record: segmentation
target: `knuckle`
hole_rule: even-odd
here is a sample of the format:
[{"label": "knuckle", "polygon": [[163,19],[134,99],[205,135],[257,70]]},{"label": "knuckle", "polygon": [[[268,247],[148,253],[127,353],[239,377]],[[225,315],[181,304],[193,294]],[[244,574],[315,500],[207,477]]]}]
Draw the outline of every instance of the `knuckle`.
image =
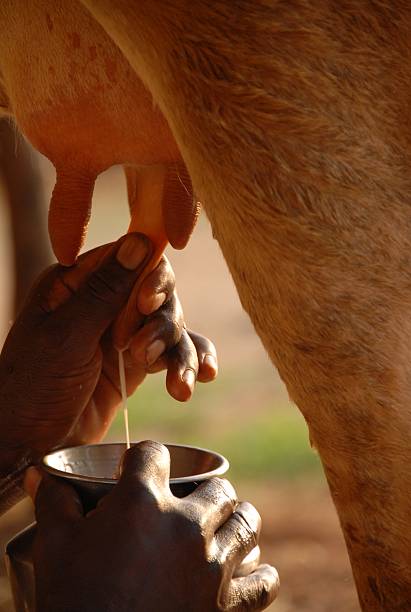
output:
[{"label": "knuckle", "polygon": [[160,263],[159,268],[159,279],[161,286],[167,289],[168,294],[174,292],[175,282],[175,276],[174,271],[170,263],[167,258],[163,256]]},{"label": "knuckle", "polygon": [[162,307],[147,317],[143,326],[150,329],[150,331],[165,340],[168,350],[171,351],[175,350],[181,353],[181,348],[180,343],[184,329],[184,325],[183,321],[176,317],[173,307],[169,303],[165,303]]},{"label": "knuckle", "polygon": [[198,371],[198,358],[197,353],[195,347],[187,333],[184,328],[178,327],[181,332],[181,336],[178,342],[174,347],[170,355],[175,358],[177,362],[185,367],[185,369],[192,369],[196,376]]},{"label": "knuckle", "polygon": [[175,291],[168,293],[168,300],[164,304],[161,309],[162,312],[166,313],[169,319],[173,321],[175,325],[178,325],[182,330],[184,327],[184,316],[182,307],[178,297]]},{"label": "knuckle", "polygon": [[226,498],[230,503],[235,504],[237,501],[237,495],[235,490],[231,483],[225,478],[214,477],[209,480],[210,489],[215,493],[216,501],[222,497]]},{"label": "knuckle", "polygon": [[201,506],[196,502],[192,502],[185,499],[184,502],[184,507],[183,514],[184,518],[190,526],[193,536],[198,537],[205,538],[205,528],[204,513]]},{"label": "knuckle", "polygon": [[119,273],[118,269],[113,265],[108,265],[103,269],[98,270],[89,277],[86,283],[87,292],[90,298],[95,301],[104,302],[109,302],[114,301],[118,296],[129,284],[127,275]]},{"label": "knuckle", "polygon": [[156,312],[151,318],[154,326],[158,331],[167,341],[168,347],[174,347],[180,340],[183,328],[181,324],[168,309],[162,309]]},{"label": "knuckle", "polygon": [[251,545],[253,547],[257,545],[258,541],[257,531],[253,529],[245,519],[241,515],[236,512],[235,511],[232,517],[233,525],[233,534],[236,539],[241,546],[248,547]]},{"label": "knuckle", "polygon": [[163,459],[164,458],[169,458],[169,452],[166,446],[157,441],[149,440],[144,440],[136,445],[133,449],[145,455],[149,455],[153,459],[156,457]]},{"label": "knuckle", "polygon": [[208,338],[198,333],[193,331],[192,329],[187,329],[188,333],[194,344],[198,346],[201,351],[205,353],[209,353],[213,355],[217,354],[216,348],[213,342]]},{"label": "knuckle", "polygon": [[254,533],[258,534],[261,528],[261,517],[258,511],[253,505],[248,502],[241,502],[236,509],[236,513],[248,527]]},{"label": "knuckle", "polygon": [[146,277],[142,283],[141,290],[146,298],[156,293],[165,293],[166,297],[165,304],[173,294],[175,287],[175,280],[174,273],[171,266],[164,256],[163,256],[157,267]]},{"label": "knuckle", "polygon": [[[200,486],[194,494],[194,504],[200,508],[200,521],[206,531],[210,531],[210,519],[213,523],[215,516],[222,516],[222,513],[228,512],[233,513],[237,502],[236,498],[236,494],[231,484],[225,479],[213,478]],[[230,516],[232,520],[233,515]]]},{"label": "knuckle", "polygon": [[257,581],[256,589],[258,589],[259,597],[259,604],[264,607],[267,607],[273,600],[275,596],[275,592],[271,583],[266,579],[262,577]]},{"label": "knuckle", "polygon": [[142,461],[151,460],[164,455],[168,453],[167,448],[162,444],[156,441],[150,440],[145,440],[133,445],[126,452],[124,456],[124,464],[126,467],[130,466],[140,465]]},{"label": "knuckle", "polygon": [[131,485],[134,488],[151,488],[150,485],[155,485],[161,475],[163,476],[170,463],[170,455],[166,446],[154,441],[146,440],[131,447],[124,456],[123,467],[121,478]]}]

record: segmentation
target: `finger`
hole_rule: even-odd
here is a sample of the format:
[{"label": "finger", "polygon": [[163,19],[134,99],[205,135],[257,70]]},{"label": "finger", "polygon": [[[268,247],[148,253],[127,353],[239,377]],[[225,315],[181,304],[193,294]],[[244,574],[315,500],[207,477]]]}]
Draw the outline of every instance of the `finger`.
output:
[{"label": "finger", "polygon": [[[132,289],[150,254],[150,247],[146,237],[138,234],[129,234],[121,239],[95,272],[89,276],[87,280],[77,292],[58,311],[58,322],[61,327],[67,321],[67,328],[72,329],[76,336],[81,337],[83,343],[90,339],[94,344],[113,320],[127,300]],[[76,324],[73,329],[73,320]]]},{"label": "finger", "polygon": [[163,256],[155,269],[147,275],[140,286],[137,298],[137,308],[139,312],[148,315],[159,309],[173,294],[175,287],[175,278],[173,270],[169,262],[165,256]]},{"label": "finger", "polygon": [[253,573],[246,577],[236,578],[231,581],[228,594],[228,603],[226,608],[226,612],[240,612],[244,610],[257,611],[263,610],[269,606],[276,598],[278,594],[280,585],[279,577],[276,569],[264,563],[256,569]]},{"label": "finger", "polygon": [[215,536],[215,541],[219,551],[219,557],[229,568],[235,568],[244,558],[257,544],[261,526],[261,519],[259,513],[252,505],[247,502],[241,502],[237,507],[235,511],[222,527],[217,532]]},{"label": "finger", "polygon": [[35,499],[35,511],[37,523],[40,529],[43,527],[47,529],[54,527],[64,526],[65,524],[74,522],[83,516],[83,510],[81,502],[75,490],[69,485],[61,480],[44,473],[41,481],[39,485]]},{"label": "finger", "polygon": [[108,243],[95,248],[83,254],[78,257],[74,266],[67,268],[63,268],[61,275],[65,283],[73,293],[79,290],[79,289],[89,275],[96,270],[110,251],[116,248],[116,243]]},{"label": "finger", "polygon": [[228,480],[220,478],[213,478],[198,486],[193,493],[182,500],[185,503],[195,504],[199,508],[200,512],[202,525],[209,535],[214,536],[215,532],[226,522],[233,513],[237,504],[237,495],[232,485]]},{"label": "finger", "polygon": [[261,553],[260,547],[258,545],[254,548],[253,548],[249,554],[245,556],[240,565],[236,567],[232,577],[240,577],[247,576],[256,570],[260,563]]},{"label": "finger", "polygon": [[199,367],[197,379],[200,382],[209,382],[215,379],[218,373],[217,353],[214,344],[207,338],[188,329],[188,333],[196,349],[198,359]]},{"label": "finger", "polygon": [[167,237],[171,245],[177,249],[183,249],[186,245],[192,233],[198,218],[200,211],[200,204],[193,197],[193,193],[191,180],[187,170],[183,161],[175,164],[168,166],[164,184],[162,207],[164,223]]},{"label": "finger", "polygon": [[[161,204],[164,182],[166,174],[166,167],[162,164],[153,166],[135,168],[126,166],[125,170],[127,181],[127,187],[131,216],[128,232],[140,232],[149,238],[153,246],[152,253],[144,272],[144,276],[148,275],[157,265],[168,242],[164,226]],[[125,306],[116,321],[113,330],[113,340],[116,347],[123,350],[127,348],[131,339],[137,328],[136,323],[137,304],[139,291],[139,287],[137,284]]]},{"label": "finger", "polygon": [[113,245],[111,244],[106,244],[85,253],[78,258],[74,267],[66,268],[55,264],[47,268],[40,276],[30,291],[26,299],[25,316],[31,320],[34,326],[36,319],[44,319],[44,314],[49,313],[55,310],[65,302],[72,297],[73,292],[77,290],[87,277],[98,265]]},{"label": "finger", "polygon": [[32,500],[34,502],[36,497],[37,491],[42,479],[42,474],[41,470],[35,467],[29,467],[26,471],[24,476],[23,487],[26,493]]},{"label": "finger", "polygon": [[194,390],[199,365],[198,364],[197,352],[191,339],[186,330],[183,331],[180,341],[174,348],[169,351],[168,358],[168,368],[166,380],[166,384],[169,394],[177,400],[184,402],[189,400]]},{"label": "finger", "polygon": [[138,443],[125,452],[122,460],[121,469],[121,473],[118,484],[115,488],[120,496],[124,494],[128,496],[132,493],[137,494],[149,490],[155,497],[172,496],[169,488],[170,468],[170,455],[168,449],[160,443],[148,440]]},{"label": "finger", "polygon": [[56,278],[47,292],[44,299],[43,306],[47,311],[51,312],[55,310],[68,300],[81,286],[90,274],[95,271],[109,251],[114,246],[111,244],[106,244],[85,253],[78,258],[74,266],[67,268],[59,267]]},{"label": "finger", "polygon": [[146,319],[144,326],[133,337],[129,346],[130,355],[136,364],[144,365],[147,369],[151,366],[167,351],[179,342],[183,331],[184,321],[183,314],[180,303],[176,296],[173,294],[170,300],[158,311]]}]

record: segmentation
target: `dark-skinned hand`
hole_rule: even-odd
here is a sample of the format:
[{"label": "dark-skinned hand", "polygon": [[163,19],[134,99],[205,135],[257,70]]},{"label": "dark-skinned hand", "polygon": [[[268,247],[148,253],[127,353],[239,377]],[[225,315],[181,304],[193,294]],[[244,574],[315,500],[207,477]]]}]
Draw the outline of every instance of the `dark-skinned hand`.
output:
[{"label": "dark-skinned hand", "polygon": [[238,503],[235,492],[228,481],[215,478],[204,483],[183,500],[173,496],[169,487],[170,460],[167,448],[156,442],[141,442],[125,453],[121,477],[114,490],[101,500],[96,509],[84,516],[80,500],[72,487],[64,482],[46,474],[41,478],[36,468],[31,468],[26,478],[26,488],[35,500],[37,528],[34,550],[37,608],[39,612],[231,612],[264,610],[274,599],[280,586],[276,569],[262,564],[246,577],[233,578],[233,574],[243,559],[257,544],[260,528],[260,518],[255,508],[248,503]]},{"label": "dark-skinned hand", "polygon": [[[34,462],[53,448],[99,441],[105,434],[120,403],[118,372],[118,354],[113,344],[110,331],[113,323],[128,299],[133,287],[139,280],[151,254],[151,245],[143,235],[131,234],[110,245],[106,245],[85,254],[69,269],[56,264],[44,273],[34,288],[8,336],[0,358],[0,428],[2,435],[0,454],[0,474],[6,475],[20,461]],[[191,396],[196,380],[205,381],[212,380],[217,372],[215,348],[210,341],[185,329],[182,310],[175,292],[173,271],[164,257],[157,267],[144,280],[139,290],[136,307],[136,329],[124,354],[128,394],[132,393],[144,379],[147,373],[167,368],[167,387],[170,395],[184,402]]]}]

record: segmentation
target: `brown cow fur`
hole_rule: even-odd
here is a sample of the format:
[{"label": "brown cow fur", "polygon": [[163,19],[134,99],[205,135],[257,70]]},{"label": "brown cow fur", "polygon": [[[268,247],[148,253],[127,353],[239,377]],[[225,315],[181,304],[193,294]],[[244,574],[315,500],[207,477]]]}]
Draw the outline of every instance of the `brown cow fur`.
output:
[{"label": "brown cow fur", "polygon": [[312,440],[319,451],[343,529],[363,610],[401,612],[411,610],[411,532],[408,525],[411,514],[411,421],[409,364],[411,360],[411,271],[410,264],[411,218],[409,211],[410,177],[409,86],[411,82],[411,6],[407,1],[361,0],[169,0],[83,0],[143,80],[167,118],[229,266],[242,301],[292,397],[305,416]]}]

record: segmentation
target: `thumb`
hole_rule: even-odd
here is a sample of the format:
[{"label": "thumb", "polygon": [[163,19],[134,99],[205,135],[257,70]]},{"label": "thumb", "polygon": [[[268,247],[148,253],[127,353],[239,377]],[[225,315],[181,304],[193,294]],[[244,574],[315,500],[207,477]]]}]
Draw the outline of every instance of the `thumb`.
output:
[{"label": "thumb", "polygon": [[[101,264],[88,278],[78,291],[55,312],[59,325],[67,321],[68,329],[73,329],[75,334],[83,340],[93,340],[100,337],[118,314],[127,300],[134,285],[144,268],[151,254],[151,246],[147,238],[140,234],[133,233],[127,235],[118,241],[113,250],[106,256]],[[70,321],[75,321],[74,329],[72,325]]]},{"label": "thumb", "polygon": [[83,510],[81,502],[75,490],[65,482],[48,474],[43,473],[34,499],[36,520],[39,529],[44,528],[48,530],[54,527],[61,527],[70,522],[74,522],[83,516]]},{"label": "thumb", "polygon": [[129,499],[131,493],[135,496],[144,491],[150,491],[154,498],[163,497],[171,495],[169,487],[170,467],[170,455],[167,447],[157,442],[146,440],[136,444],[126,451],[123,457],[120,469],[121,473],[118,483],[113,492],[118,496],[123,496]]}]

